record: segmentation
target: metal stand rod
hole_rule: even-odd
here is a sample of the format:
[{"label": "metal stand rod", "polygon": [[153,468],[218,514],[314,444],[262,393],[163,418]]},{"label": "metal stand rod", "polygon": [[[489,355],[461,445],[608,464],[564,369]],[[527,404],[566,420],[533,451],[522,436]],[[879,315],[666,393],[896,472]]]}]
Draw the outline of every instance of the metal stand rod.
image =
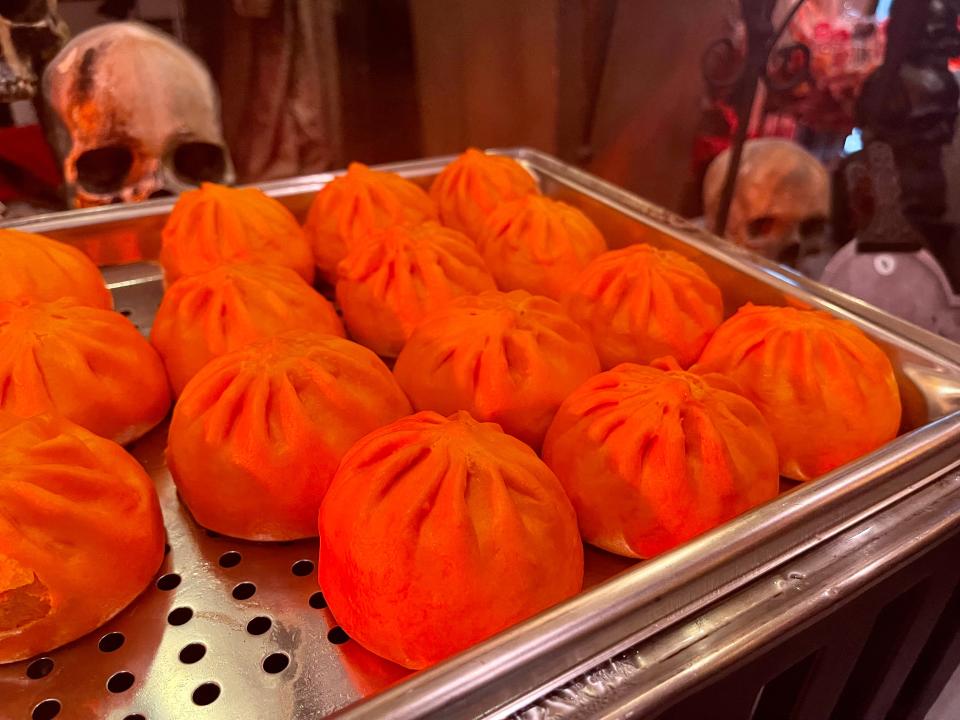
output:
[{"label": "metal stand rod", "polygon": [[736,113],[738,121],[731,148],[731,158],[727,168],[713,232],[721,236],[725,233],[749,126],[760,82],[767,79],[767,70],[770,54],[794,17],[806,0],[796,0],[777,29],[773,29],[772,18],[775,0],[740,0],[741,14],[747,30],[747,54],[735,94],[738,98]]}]

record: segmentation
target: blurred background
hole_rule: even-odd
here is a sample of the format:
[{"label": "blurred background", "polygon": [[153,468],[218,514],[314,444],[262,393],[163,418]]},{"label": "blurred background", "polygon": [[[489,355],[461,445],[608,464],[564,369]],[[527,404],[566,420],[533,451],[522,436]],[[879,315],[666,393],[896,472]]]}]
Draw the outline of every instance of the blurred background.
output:
[{"label": "blurred background", "polygon": [[960,147],[956,139],[959,0],[316,0],[0,0],[0,101],[0,212],[8,220],[43,212],[143,200],[175,194],[202,181],[256,183],[341,168],[353,160],[373,164],[456,153],[465,149],[528,146],[550,153],[705,226],[760,255],[832,285],[948,337],[960,338]]},{"label": "blurred background", "polygon": [[[339,167],[351,160],[376,163],[457,152],[467,147],[532,146],[584,167],[655,202],[690,215],[700,214],[700,179],[707,163],[723,146],[730,129],[704,81],[701,67],[706,49],[718,38],[737,33],[739,5],[731,0],[686,0],[669,4],[658,0],[345,0],[59,0],[59,13],[73,37],[96,25],[120,19],[142,20],[172,35],[197,52],[213,73],[222,100],[224,130],[240,182],[252,182]],[[890,0],[811,0],[803,31],[812,36],[824,22],[839,36],[883,23]],[[827,160],[840,155],[853,124],[844,117],[827,131],[797,121],[793,107],[767,112],[751,135],[771,134],[798,139]],[[0,112],[0,125],[29,124],[36,116],[24,107]]]}]

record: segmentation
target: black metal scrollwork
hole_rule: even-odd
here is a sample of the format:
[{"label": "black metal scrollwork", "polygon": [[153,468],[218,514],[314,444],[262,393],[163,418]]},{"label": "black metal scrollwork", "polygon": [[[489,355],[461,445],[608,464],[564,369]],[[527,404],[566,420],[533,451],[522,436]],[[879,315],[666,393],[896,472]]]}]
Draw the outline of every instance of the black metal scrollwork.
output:
[{"label": "black metal scrollwork", "polygon": [[810,49],[799,43],[776,47],[794,17],[806,0],[796,0],[777,28],[773,26],[772,15],[777,0],[740,0],[741,14],[746,30],[746,47],[741,51],[729,37],[711,43],[703,57],[701,65],[705,82],[715,94],[729,97],[737,118],[737,122],[731,150],[731,157],[721,194],[714,232],[719,235],[724,234],[734,192],[748,126],[758,87],[761,82],[773,93],[787,92],[810,79]]}]

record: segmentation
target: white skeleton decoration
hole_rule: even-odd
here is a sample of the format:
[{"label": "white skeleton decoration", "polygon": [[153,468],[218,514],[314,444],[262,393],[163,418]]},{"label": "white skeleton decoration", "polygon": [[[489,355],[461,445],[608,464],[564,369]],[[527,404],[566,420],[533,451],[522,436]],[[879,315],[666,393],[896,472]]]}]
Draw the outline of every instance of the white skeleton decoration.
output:
[{"label": "white skeleton decoration", "polygon": [[76,208],[123,202],[137,202],[178,193],[207,181],[231,184],[235,175],[222,133],[219,100],[209,73],[198,58],[167,35],[140,23],[120,22],[98,26],[75,37],[52,60],[43,74],[43,96],[49,116],[47,124],[52,144],[62,164],[69,203]]},{"label": "white skeleton decoration", "polygon": [[68,38],[67,26],[57,13],[57,0],[13,0],[8,2],[0,2],[0,103],[31,99],[36,93],[39,73],[44,65]]},{"label": "white skeleton decoration", "polygon": [[[826,228],[830,199],[830,182],[828,172],[817,159],[797,144],[783,139],[763,138],[745,142],[726,231],[728,238],[768,258],[793,265],[803,264],[804,257],[820,255],[826,251]],[[709,228],[713,229],[731,153],[728,149],[715,158],[708,168],[703,185],[703,201]]]}]

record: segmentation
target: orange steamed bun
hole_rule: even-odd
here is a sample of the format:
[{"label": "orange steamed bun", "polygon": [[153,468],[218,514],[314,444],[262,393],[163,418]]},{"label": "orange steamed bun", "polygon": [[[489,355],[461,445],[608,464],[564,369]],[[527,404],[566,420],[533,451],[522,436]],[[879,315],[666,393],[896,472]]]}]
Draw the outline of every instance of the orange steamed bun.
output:
[{"label": "orange steamed bun", "polygon": [[393,373],[417,410],[433,410],[445,415],[464,409],[479,420],[496,422],[508,433],[538,449],[556,410],[568,394],[601,369],[588,335],[564,313],[560,305],[548,298],[518,290],[508,293],[493,291],[458,298],[428,316],[418,325],[398,357]]},{"label": "orange steamed bun", "polygon": [[149,343],[129,320],[116,312],[77,304],[72,298],[52,302],[23,303],[0,302],[0,409],[22,418],[45,412],[56,412],[90,431],[119,443],[127,443],[141,436],[165,419],[170,403],[170,391],[162,362]]},{"label": "orange steamed bun", "polygon": [[578,593],[583,582],[583,551],[571,505],[554,475],[529,447],[492,424],[478,423],[464,411],[448,418],[424,411],[377,430],[360,440],[345,456],[321,505],[319,581],[331,611],[347,634],[373,653],[409,668],[425,668]]},{"label": "orange steamed bun", "polygon": [[472,242],[463,235],[433,222],[413,226],[396,226],[372,233],[363,244],[355,246],[339,266],[336,295],[351,337],[383,356],[396,357],[413,329],[427,314],[455,297],[495,289],[494,282]]},{"label": "orange steamed bun", "polygon": [[852,324],[820,311],[746,305],[720,327],[706,346],[695,370],[722,373],[737,382],[765,416],[778,446],[781,474],[797,480],[810,480],[882,446],[897,435],[901,417],[901,401],[892,366],[884,352]]},{"label": "orange steamed bun", "polygon": [[604,368],[609,369],[623,362],[646,364],[661,356],[673,356],[683,368],[695,361],[712,333],[723,320],[723,300],[719,289],[699,266],[676,253],[638,244],[603,254],[589,264],[578,277],[563,300],[566,310],[591,336]]},{"label": "orange steamed bun", "polygon": [[500,288],[504,290],[525,289],[534,293],[558,299],[566,292],[583,268],[607,249],[603,237],[594,225],[581,211],[564,203],[537,195],[527,195],[517,200],[501,205],[490,214],[477,240],[478,249]]},{"label": "orange steamed bun", "polygon": [[285,540],[316,536],[318,508],[343,454],[362,436],[411,412],[410,404],[382,361],[368,349],[340,337],[293,330],[252,344],[211,361],[188,382],[175,407],[168,437],[167,461],[182,498],[200,524],[225,535],[252,540]]},{"label": "orange steamed bun", "polygon": [[346,173],[334,179],[318,193],[311,206],[304,228],[312,244],[317,266],[322,276],[332,283],[336,281],[337,266],[350,249],[373,231],[387,228],[396,224],[414,224],[437,219],[437,210],[427,193],[414,183],[394,173],[373,170],[361,163],[350,163]]},{"label": "orange steamed bun", "polygon": [[104,309],[113,309],[112,297],[96,265],[78,249],[40,235],[9,229],[0,229],[0,302],[11,301],[54,301],[63,298],[71,298],[81,304]]},{"label": "orange steamed bun", "polygon": [[649,367],[626,363],[592,378],[571,394],[561,406],[544,441],[543,458],[562,482],[575,508],[584,540],[608,551],[631,557],[649,558],[682,543],[770,499],[778,493],[779,481],[776,446],[759,410],[728,379],[715,375],[700,376],[683,370],[670,358]]},{"label": "orange steamed bun", "polygon": [[303,231],[294,217],[280,202],[256,188],[235,188],[205,182],[197,189],[184,192],[180,195],[163,229],[160,259],[168,285],[181,277],[203,273],[225,264],[242,263],[278,265],[292,269],[310,283],[315,275],[312,253]]},{"label": "orange steamed bun", "polygon": [[117,444],[97,436],[57,415],[42,414],[23,421],[0,411],[0,539],[0,664],[26,659],[50,651],[93,631],[119,613],[148,586],[164,557],[164,528],[154,484],[138,462]]},{"label": "orange steamed bun", "polygon": [[167,289],[156,315],[151,333],[151,341],[163,360],[174,390],[178,395],[189,380],[210,360],[264,338],[292,329],[312,330],[342,336],[343,327],[332,305],[290,269],[278,266],[237,264],[219,267],[206,273],[180,279]]},{"label": "orange steamed bun", "polygon": [[473,239],[478,238],[487,218],[500,204],[539,192],[536,181],[524,167],[511,158],[487,154],[471,147],[452,162],[435,178],[430,190],[430,195],[439,210],[440,221],[447,226],[464,233]]}]

